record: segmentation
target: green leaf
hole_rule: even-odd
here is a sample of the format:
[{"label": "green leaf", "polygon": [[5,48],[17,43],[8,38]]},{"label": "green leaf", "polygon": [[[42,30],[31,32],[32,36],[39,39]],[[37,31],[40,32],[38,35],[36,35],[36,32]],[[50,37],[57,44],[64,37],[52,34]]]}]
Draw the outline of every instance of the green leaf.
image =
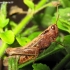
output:
[{"label": "green leaf", "polygon": [[63,45],[64,45],[66,50],[67,50],[68,53],[70,53],[70,35],[66,35],[65,37],[64,35]]},{"label": "green leaf", "polygon": [[10,30],[3,32],[0,34],[2,40],[7,43],[10,44],[12,44],[13,43],[15,38],[14,33]]},{"label": "green leaf", "polygon": [[9,22],[9,19],[5,19],[4,17],[0,16],[0,28],[4,28]]},{"label": "green leaf", "polygon": [[22,34],[22,36],[26,36],[29,35],[35,31],[39,29],[38,28],[37,25],[35,25],[31,27],[26,29]]},{"label": "green leaf", "polygon": [[57,25],[58,25],[58,28],[65,31],[70,33],[70,29],[69,26],[70,26],[67,22],[66,24],[66,21],[60,20]]},{"label": "green leaf", "polygon": [[23,1],[29,8],[34,9],[34,2],[33,4],[32,0],[23,0]]},{"label": "green leaf", "polygon": [[[51,23],[52,16],[46,13],[43,15],[43,17],[41,21],[42,26],[46,28],[46,27],[50,25]],[[46,20],[46,18],[47,18],[47,19]],[[47,23],[46,24],[46,22],[47,22]]]},{"label": "green leaf", "polygon": [[60,4],[61,3],[63,7],[70,7],[70,0],[60,0]]},{"label": "green leaf", "polygon": [[67,35],[65,36],[64,37],[63,43],[65,47],[66,46],[70,47],[70,35]]},{"label": "green leaf", "polygon": [[31,41],[29,38],[20,36],[17,36],[16,39],[21,46],[24,46]]},{"label": "green leaf", "polygon": [[40,63],[36,64],[36,63],[32,65],[33,69],[34,70],[50,70],[50,69],[47,65]]},{"label": "green leaf", "polygon": [[62,19],[69,21],[70,19],[70,7],[66,7],[68,8],[63,8],[59,9],[59,12],[60,18],[64,18]]},{"label": "green leaf", "polygon": [[35,32],[28,36],[28,38],[32,40],[33,39],[38,36],[41,32],[42,31],[37,31],[39,32]]},{"label": "green leaf", "polygon": [[10,21],[10,25],[12,29],[13,30],[17,25],[18,24],[13,21]]},{"label": "green leaf", "polygon": [[[57,23],[59,29],[66,31],[69,33],[70,33],[70,15],[69,11],[70,13],[70,8],[68,6],[67,8],[61,9],[59,9],[59,15],[60,17],[58,21],[58,25]],[[52,19],[55,21],[57,20]],[[55,13],[55,15],[56,15],[56,14]]]}]

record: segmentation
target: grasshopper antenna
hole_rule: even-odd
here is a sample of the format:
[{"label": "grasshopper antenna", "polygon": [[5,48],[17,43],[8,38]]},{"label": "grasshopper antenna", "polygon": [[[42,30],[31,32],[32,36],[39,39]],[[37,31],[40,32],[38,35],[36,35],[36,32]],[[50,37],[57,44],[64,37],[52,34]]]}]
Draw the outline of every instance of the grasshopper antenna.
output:
[{"label": "grasshopper antenna", "polygon": [[57,13],[56,22],[56,26],[59,18],[58,8],[59,4],[57,4]]},{"label": "grasshopper antenna", "polygon": [[55,8],[56,6],[57,11],[56,9],[56,15],[57,13],[56,18],[56,24],[57,26],[57,22],[59,18],[58,7],[60,4],[60,2],[58,1],[53,1],[52,4]]}]

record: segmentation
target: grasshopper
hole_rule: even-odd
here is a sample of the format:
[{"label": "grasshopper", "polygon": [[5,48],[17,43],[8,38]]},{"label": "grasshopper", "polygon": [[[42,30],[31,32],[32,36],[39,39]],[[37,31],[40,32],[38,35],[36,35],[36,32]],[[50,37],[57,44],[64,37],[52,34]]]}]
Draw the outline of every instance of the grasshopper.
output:
[{"label": "grasshopper", "polygon": [[[39,55],[41,51],[48,47],[49,47],[50,44],[55,41],[58,35],[58,33],[57,20],[56,23],[51,25],[39,35],[37,35],[39,36],[34,39],[29,43],[25,46],[23,47],[12,48],[8,48],[6,49],[6,53],[9,57],[12,56],[12,57],[18,55],[19,57],[19,64],[23,63],[30,60],[35,58]],[[57,7],[57,9],[58,9],[58,8]],[[58,21],[58,18],[57,19]]]},{"label": "grasshopper", "polygon": [[58,28],[56,24],[54,24],[50,26],[37,37],[32,41],[24,47],[11,48],[7,48],[6,50],[6,54],[10,56],[8,57],[13,56],[19,55],[19,63],[23,63],[27,61],[35,58],[39,55],[42,50],[48,47],[51,43],[55,41],[58,35]]}]

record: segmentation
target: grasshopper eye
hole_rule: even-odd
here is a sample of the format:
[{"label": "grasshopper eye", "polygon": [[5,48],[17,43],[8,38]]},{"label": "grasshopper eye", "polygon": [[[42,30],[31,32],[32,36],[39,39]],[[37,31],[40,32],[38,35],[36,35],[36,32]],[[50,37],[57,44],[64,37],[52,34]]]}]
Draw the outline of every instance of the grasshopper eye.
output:
[{"label": "grasshopper eye", "polygon": [[55,30],[55,26],[53,24],[51,27],[52,30]]}]

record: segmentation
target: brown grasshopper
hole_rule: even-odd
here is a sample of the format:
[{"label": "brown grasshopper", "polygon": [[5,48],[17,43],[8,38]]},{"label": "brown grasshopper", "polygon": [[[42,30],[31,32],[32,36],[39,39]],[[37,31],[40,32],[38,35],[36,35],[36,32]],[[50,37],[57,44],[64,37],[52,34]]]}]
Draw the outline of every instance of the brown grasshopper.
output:
[{"label": "brown grasshopper", "polygon": [[[36,58],[42,50],[46,48],[53,42],[54,42],[58,35],[58,31],[57,22],[56,20],[56,24],[53,24],[51,25],[45,30],[37,37],[25,46],[23,47],[11,48],[7,48],[6,50],[6,54],[8,54],[10,58],[11,55],[12,57],[18,55],[19,57],[19,63],[23,63],[29,60]],[[58,8],[57,7],[57,9],[58,9]],[[58,18],[57,19],[58,21]]]},{"label": "brown grasshopper", "polygon": [[58,28],[56,24],[54,24],[50,26],[37,37],[27,45],[24,47],[11,48],[7,48],[6,53],[7,54],[10,56],[8,57],[13,56],[19,55],[19,63],[23,63],[29,60],[33,59],[37,57],[41,51],[42,50],[46,48],[54,41],[55,41],[55,40],[58,35]]}]

